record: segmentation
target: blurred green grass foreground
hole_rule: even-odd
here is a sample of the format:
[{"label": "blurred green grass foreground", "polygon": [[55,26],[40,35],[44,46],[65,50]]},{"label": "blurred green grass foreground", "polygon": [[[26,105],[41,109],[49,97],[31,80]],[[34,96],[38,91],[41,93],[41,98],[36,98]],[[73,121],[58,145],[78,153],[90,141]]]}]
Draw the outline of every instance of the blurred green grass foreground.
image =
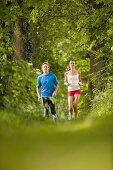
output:
[{"label": "blurred green grass foreground", "polygon": [[[21,125],[15,117],[13,124],[11,124],[12,118],[11,113],[1,112],[0,123],[0,170],[61,170],[113,170],[113,146],[112,148],[113,140],[113,115],[106,116],[105,118],[95,119],[90,118],[86,118],[83,120],[69,121],[67,120],[59,120],[56,122],[49,120],[43,120],[42,122],[37,120],[34,124],[25,123],[21,121]],[[9,117],[6,121],[7,114]]]}]

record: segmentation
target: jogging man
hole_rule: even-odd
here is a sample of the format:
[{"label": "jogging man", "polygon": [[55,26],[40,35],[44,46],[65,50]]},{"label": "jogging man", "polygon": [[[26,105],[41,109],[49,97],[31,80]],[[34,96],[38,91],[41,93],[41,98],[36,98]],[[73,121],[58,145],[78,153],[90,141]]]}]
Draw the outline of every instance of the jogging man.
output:
[{"label": "jogging man", "polygon": [[38,100],[42,100],[42,104],[44,107],[44,116],[50,117],[49,116],[49,110],[53,117],[53,120],[56,121],[57,117],[55,107],[55,103],[52,102],[51,97],[56,98],[56,93],[58,89],[58,85],[59,83],[55,75],[49,72],[50,67],[48,62],[44,62],[42,65],[42,68],[43,74],[41,74],[38,78],[38,82],[37,80],[38,85],[37,88]]}]

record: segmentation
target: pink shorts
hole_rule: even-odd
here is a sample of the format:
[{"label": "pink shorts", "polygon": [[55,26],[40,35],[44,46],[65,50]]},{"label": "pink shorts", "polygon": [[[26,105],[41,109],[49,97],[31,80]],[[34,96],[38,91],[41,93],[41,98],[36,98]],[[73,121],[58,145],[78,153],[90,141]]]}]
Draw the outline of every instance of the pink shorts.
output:
[{"label": "pink shorts", "polygon": [[78,90],[72,91],[68,91],[68,96],[74,96],[76,94],[80,94],[81,96],[81,90],[79,88]]}]

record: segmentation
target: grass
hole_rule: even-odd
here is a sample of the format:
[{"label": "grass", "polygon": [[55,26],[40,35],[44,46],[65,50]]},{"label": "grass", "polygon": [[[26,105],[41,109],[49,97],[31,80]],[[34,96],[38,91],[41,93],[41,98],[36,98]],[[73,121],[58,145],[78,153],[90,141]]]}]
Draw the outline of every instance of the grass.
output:
[{"label": "grass", "polygon": [[51,119],[47,120],[37,116],[36,113],[26,116],[26,113],[8,113],[1,110],[0,117],[0,151],[1,155],[0,160],[0,169],[3,170],[65,170],[109,170],[113,170],[113,158],[112,154],[113,148],[112,149],[113,137],[113,114],[102,118],[98,118],[84,117],[84,119],[78,117],[76,121],[72,120],[72,121],[61,119],[54,123]]}]

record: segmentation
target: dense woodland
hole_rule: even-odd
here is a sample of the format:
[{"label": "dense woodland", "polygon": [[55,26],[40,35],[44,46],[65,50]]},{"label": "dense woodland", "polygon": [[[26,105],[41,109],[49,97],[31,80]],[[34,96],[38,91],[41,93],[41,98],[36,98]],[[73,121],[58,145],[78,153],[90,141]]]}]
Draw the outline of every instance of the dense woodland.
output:
[{"label": "dense woodland", "polygon": [[[113,0],[0,0],[0,156],[0,169],[3,170],[75,170],[111,170],[113,166],[113,113],[113,26]],[[53,122],[52,116],[48,119],[43,117],[43,107],[39,100],[36,92],[37,78],[42,73],[41,66],[46,60],[50,65],[50,72],[54,73],[57,77],[59,82],[59,87],[57,95],[57,99],[52,99],[56,104],[56,110],[58,117],[57,121]],[[68,90],[64,83],[64,75],[70,60],[76,60],[76,69],[81,71],[81,77],[86,86],[81,86],[81,90],[82,94],[79,102],[77,120],[68,121]]]},{"label": "dense woodland", "polygon": [[0,3],[0,66],[0,101],[1,109],[9,109],[14,108],[30,112],[33,110],[36,111],[38,107],[40,113],[41,105],[37,100],[36,87],[38,74],[41,74],[41,65],[44,61],[48,61],[51,67],[50,71],[57,75],[59,82],[59,88],[57,100],[57,113],[61,116],[62,112],[65,116],[67,113],[67,89],[64,85],[64,74],[69,61],[72,59],[76,61],[76,69],[80,70],[82,74],[82,80],[86,85],[85,87],[81,87],[82,91],[81,100],[79,106],[79,110],[87,114],[87,110],[90,111],[95,107],[99,108],[97,112],[103,112],[106,108],[111,110],[112,105],[113,73],[113,8],[113,0],[33,0],[1,0]]}]

